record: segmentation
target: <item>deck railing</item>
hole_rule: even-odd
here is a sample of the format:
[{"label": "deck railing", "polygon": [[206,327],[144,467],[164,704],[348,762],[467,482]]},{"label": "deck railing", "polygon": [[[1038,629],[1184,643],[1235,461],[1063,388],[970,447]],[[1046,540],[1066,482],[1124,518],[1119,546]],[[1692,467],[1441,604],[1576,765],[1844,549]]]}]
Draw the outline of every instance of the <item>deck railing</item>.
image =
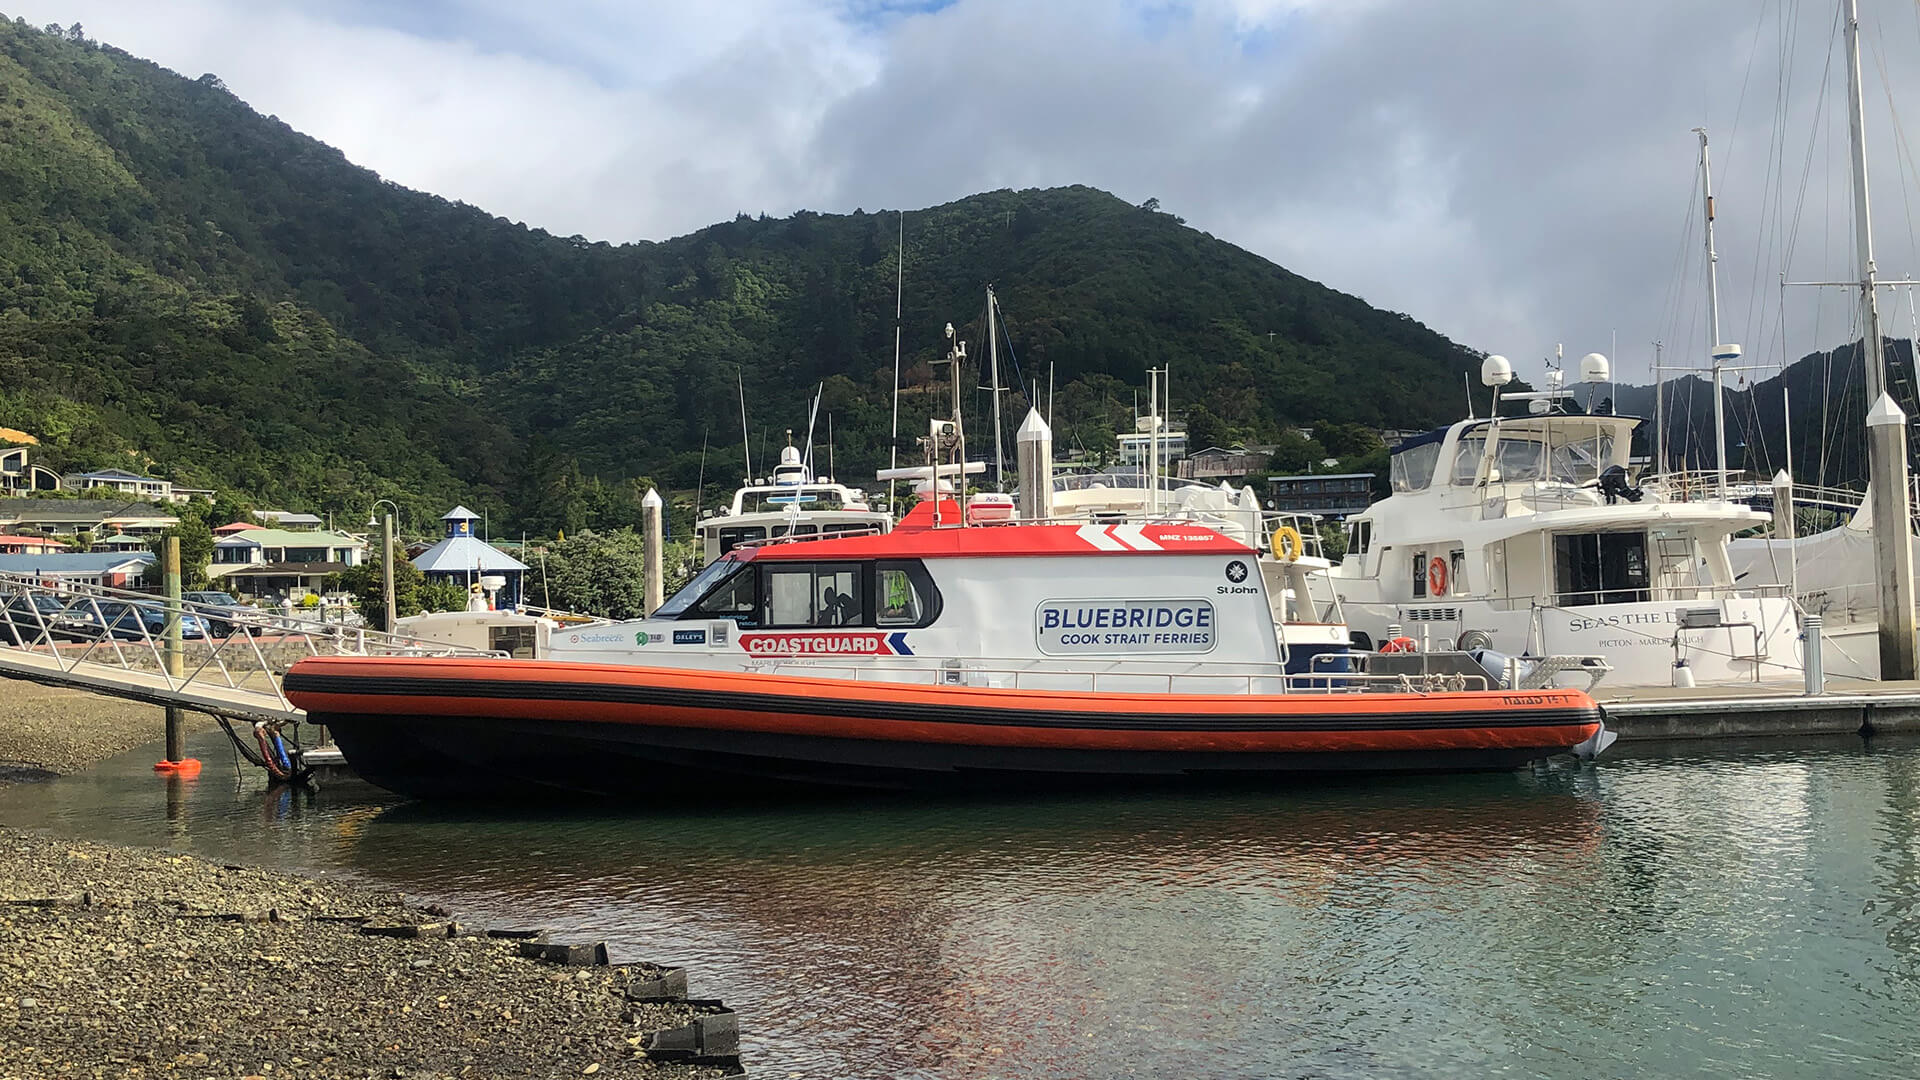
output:
[{"label": "deck railing", "polygon": [[[44,657],[61,671],[111,677],[113,672],[123,673],[127,681],[175,692],[213,689],[267,696],[288,711],[295,711],[281,688],[281,676],[300,658],[329,655],[495,655],[448,643],[284,615],[166,598],[131,590],[76,584],[34,575],[0,572],[0,649]],[[177,646],[169,630],[178,625]]]}]

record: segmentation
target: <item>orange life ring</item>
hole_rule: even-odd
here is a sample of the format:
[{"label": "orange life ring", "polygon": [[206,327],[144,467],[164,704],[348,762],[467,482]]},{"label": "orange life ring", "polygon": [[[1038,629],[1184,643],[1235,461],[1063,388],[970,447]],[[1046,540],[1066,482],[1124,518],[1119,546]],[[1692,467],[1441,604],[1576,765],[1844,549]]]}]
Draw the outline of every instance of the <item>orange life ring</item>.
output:
[{"label": "orange life ring", "polygon": [[1402,636],[1390,639],[1381,646],[1379,651],[1383,653],[1411,653],[1417,651],[1417,643],[1409,637]]},{"label": "orange life ring", "polygon": [[1445,596],[1448,583],[1448,568],[1446,560],[1442,557],[1435,556],[1431,559],[1428,566],[1427,575],[1428,593],[1433,596]]}]

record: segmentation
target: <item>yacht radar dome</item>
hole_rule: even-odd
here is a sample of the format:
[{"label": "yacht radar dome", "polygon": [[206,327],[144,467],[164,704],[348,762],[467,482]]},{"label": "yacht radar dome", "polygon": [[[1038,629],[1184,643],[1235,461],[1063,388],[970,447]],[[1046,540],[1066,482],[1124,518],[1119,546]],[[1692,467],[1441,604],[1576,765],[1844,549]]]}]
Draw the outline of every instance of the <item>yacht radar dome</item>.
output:
[{"label": "yacht radar dome", "polygon": [[1582,381],[1592,384],[1609,382],[1611,377],[1610,366],[1607,357],[1596,352],[1584,355],[1579,363]]},{"label": "yacht radar dome", "polygon": [[1726,361],[1735,360],[1741,357],[1743,353],[1742,345],[1734,344],[1721,344],[1714,347],[1711,357],[1716,361]]},{"label": "yacht radar dome", "polygon": [[1495,354],[1487,357],[1483,362],[1481,368],[1481,380],[1484,386],[1492,387],[1505,385],[1513,379],[1513,372],[1510,362],[1503,356]]}]

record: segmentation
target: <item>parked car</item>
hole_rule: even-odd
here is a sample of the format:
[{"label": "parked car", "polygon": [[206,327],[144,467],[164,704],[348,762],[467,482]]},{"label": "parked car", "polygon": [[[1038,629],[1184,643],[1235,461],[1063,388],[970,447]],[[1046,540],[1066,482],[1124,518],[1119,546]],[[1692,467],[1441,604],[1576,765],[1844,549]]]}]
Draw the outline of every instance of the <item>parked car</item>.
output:
[{"label": "parked car", "polygon": [[[161,638],[166,631],[167,613],[162,607],[131,603],[126,601],[101,599],[96,601],[83,601],[68,609],[69,614],[85,619],[91,637],[96,639],[111,635],[114,639],[135,641]],[[200,639],[208,636],[206,624],[196,615],[184,612],[180,617],[182,639]]]},{"label": "parked car", "polygon": [[0,644],[13,645],[40,643],[48,636],[55,640],[80,640],[91,636],[87,631],[88,623],[69,615],[66,605],[52,595],[15,595],[6,598],[0,605]]},{"label": "parked car", "polygon": [[182,594],[182,599],[195,605],[194,612],[205,624],[211,635],[224,638],[231,636],[239,626],[251,626],[256,632],[270,628],[270,617],[259,609],[242,603],[230,594],[220,591],[189,591]]}]

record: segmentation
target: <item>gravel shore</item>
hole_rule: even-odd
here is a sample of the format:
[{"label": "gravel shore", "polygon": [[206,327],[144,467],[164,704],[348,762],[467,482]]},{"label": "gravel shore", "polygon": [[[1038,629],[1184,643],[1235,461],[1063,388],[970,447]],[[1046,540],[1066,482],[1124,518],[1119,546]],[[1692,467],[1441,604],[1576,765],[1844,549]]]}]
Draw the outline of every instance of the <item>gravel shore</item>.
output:
[{"label": "gravel shore", "polygon": [[[646,965],[566,967],[524,957],[519,941],[493,938],[450,922],[444,913],[410,907],[401,896],[326,881],[220,864],[167,852],[62,840],[0,827],[0,1078],[165,1077],[345,1078],[642,1076],[664,1078],[723,1076],[726,1068],[650,1061],[643,1050],[651,1031],[684,1026],[702,1009],[697,1004],[629,1002],[627,985],[659,975]],[[377,928],[421,937],[369,934]]]},{"label": "gravel shore", "polygon": [[[161,742],[165,735],[164,708],[75,690],[58,689],[24,681],[0,678],[0,780],[44,778],[46,773],[65,774],[144,744]],[[214,722],[202,713],[187,713],[187,733],[211,730]]]}]

